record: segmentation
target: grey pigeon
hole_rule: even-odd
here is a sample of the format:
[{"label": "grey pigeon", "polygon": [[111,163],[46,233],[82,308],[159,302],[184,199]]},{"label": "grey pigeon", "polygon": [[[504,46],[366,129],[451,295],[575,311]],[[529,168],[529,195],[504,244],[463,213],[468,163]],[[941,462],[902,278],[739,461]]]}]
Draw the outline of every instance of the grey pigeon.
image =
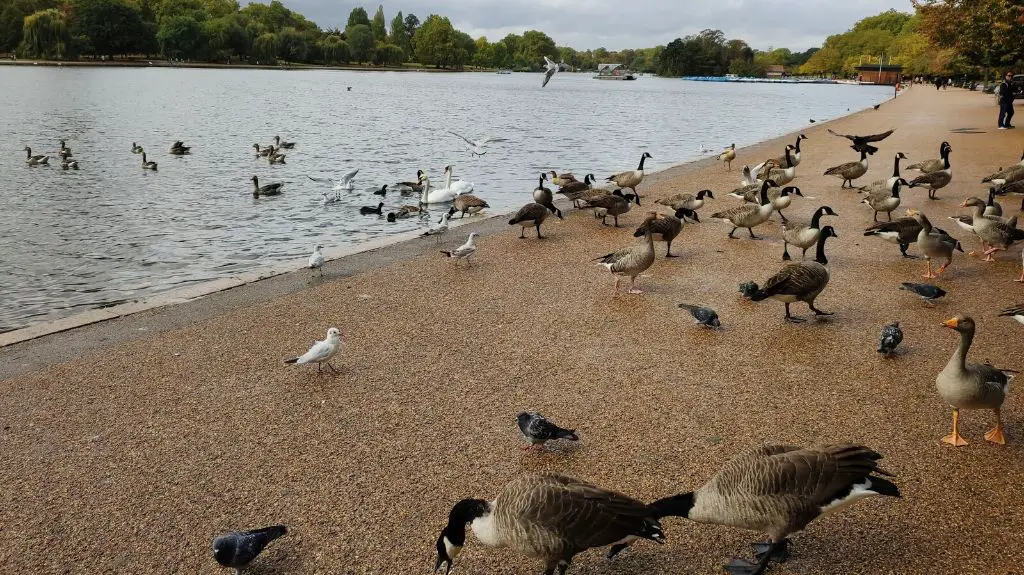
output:
[{"label": "grey pigeon", "polygon": [[894,355],[897,347],[901,342],[903,338],[903,334],[898,321],[894,321],[883,328],[880,335],[880,341],[878,353],[889,355]]},{"label": "grey pigeon", "polygon": [[575,441],[580,439],[574,430],[564,429],[552,423],[538,412],[522,412],[517,415],[517,424],[524,438],[531,442],[530,447],[522,446],[523,449],[535,448],[542,450],[544,445],[548,440],[557,439],[565,439]]},{"label": "grey pigeon", "polygon": [[709,307],[699,306],[679,302],[678,307],[689,311],[698,324],[709,327],[720,327],[720,321],[716,312]]},{"label": "grey pigeon", "polygon": [[929,305],[934,305],[936,300],[946,295],[944,290],[932,284],[921,284],[917,283],[903,282],[900,289],[912,292],[919,296]]},{"label": "grey pigeon", "polygon": [[756,282],[748,281],[740,284],[739,289],[744,298],[749,299],[756,293],[760,290]]},{"label": "grey pigeon", "polygon": [[236,569],[238,573],[258,556],[270,542],[286,534],[287,529],[283,524],[250,531],[231,532],[218,536],[213,543],[213,555],[216,561],[222,566]]}]

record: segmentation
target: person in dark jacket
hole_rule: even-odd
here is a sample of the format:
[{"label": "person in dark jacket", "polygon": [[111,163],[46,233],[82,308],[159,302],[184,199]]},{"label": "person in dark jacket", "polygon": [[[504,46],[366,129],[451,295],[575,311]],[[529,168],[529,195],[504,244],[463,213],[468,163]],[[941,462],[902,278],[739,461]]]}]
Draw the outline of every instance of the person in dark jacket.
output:
[{"label": "person in dark jacket", "polygon": [[1013,81],[1014,76],[1012,72],[1006,72],[1004,80],[999,87],[999,106],[998,129],[1012,129],[1016,126],[1011,125],[1011,120],[1014,114],[1014,102],[1016,87]]}]

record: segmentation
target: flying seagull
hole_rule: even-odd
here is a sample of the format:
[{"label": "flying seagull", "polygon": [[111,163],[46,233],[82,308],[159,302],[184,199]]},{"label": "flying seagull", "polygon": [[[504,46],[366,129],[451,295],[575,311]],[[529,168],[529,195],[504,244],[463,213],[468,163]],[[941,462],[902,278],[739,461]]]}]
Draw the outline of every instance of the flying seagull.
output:
[{"label": "flying seagull", "polygon": [[468,146],[472,156],[482,156],[487,152],[483,150],[490,142],[498,142],[507,141],[503,138],[486,137],[478,140],[471,140],[459,134],[449,130],[448,133],[460,138],[465,141]]},{"label": "flying seagull", "polygon": [[878,134],[863,136],[840,134],[829,128],[827,131],[833,135],[846,138],[853,142],[852,148],[858,152],[865,151],[871,155],[878,151],[877,147],[868,144],[883,140],[895,132],[892,129],[886,132]]},{"label": "flying seagull", "polygon": [[359,169],[354,169],[342,175],[341,180],[336,182],[333,178],[317,178],[306,175],[311,180],[320,183],[335,183],[334,190],[346,190],[350,191],[354,190],[354,179],[359,171]]},{"label": "flying seagull", "polygon": [[551,60],[546,56],[544,56],[546,68],[545,75],[544,79],[542,83],[542,88],[546,86],[552,77],[559,69],[560,65],[556,63]]}]

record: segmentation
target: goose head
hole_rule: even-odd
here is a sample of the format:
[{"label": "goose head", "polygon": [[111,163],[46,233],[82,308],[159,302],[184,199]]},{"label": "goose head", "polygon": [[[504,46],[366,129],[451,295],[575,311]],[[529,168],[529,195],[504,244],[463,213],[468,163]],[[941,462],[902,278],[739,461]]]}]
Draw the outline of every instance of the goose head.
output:
[{"label": "goose head", "polygon": [[709,189],[705,189],[699,191],[696,196],[696,200],[701,200],[707,197],[714,199],[713,192]]},{"label": "goose head", "polygon": [[975,197],[971,197],[966,200],[959,205],[963,208],[975,207],[980,208],[984,210],[985,206],[985,202],[980,199]]},{"label": "goose head", "polygon": [[456,209],[453,205],[451,208],[450,206],[448,213],[449,217],[450,217],[455,214],[457,210]]},{"label": "goose head", "polygon": [[[257,143],[255,143],[251,146],[257,151],[255,152],[259,152],[260,150],[260,145]],[[134,143],[133,144],[134,146]]]},{"label": "goose head", "polygon": [[386,217],[386,221],[392,223],[396,221],[397,217],[395,213],[393,212],[389,212]]},{"label": "goose head", "polygon": [[816,212],[817,215],[822,216],[828,215],[838,217],[838,215],[831,207],[827,206],[821,206]]},{"label": "goose head", "polygon": [[251,180],[254,184],[258,186],[258,177],[255,175],[254,174],[251,178]]},{"label": "goose head", "polygon": [[957,316],[942,322],[942,325],[946,327],[954,330],[962,334],[973,334],[975,330],[975,324],[973,319],[968,316]]},{"label": "goose head", "polygon": [[646,151],[642,154],[642,158],[649,159],[653,159],[653,156],[647,152]]},{"label": "goose head", "polygon": [[783,188],[780,193],[780,197],[783,197],[789,194],[793,194],[797,196],[804,197],[802,193],[798,187],[794,186],[788,186]]},{"label": "goose head", "polygon": [[896,157],[898,159],[908,159],[908,157],[902,152],[897,152]]},{"label": "goose head", "polygon": [[438,555],[435,565],[434,572],[445,566],[445,574],[449,574],[454,566],[454,560],[462,549],[466,541],[466,525],[491,513],[491,507],[487,501],[476,499],[464,499],[455,504],[449,514],[448,522],[437,540],[436,547]]},{"label": "goose head", "polygon": [[587,174],[584,179],[584,184],[588,185],[592,184],[590,183],[595,180],[595,177],[591,174]]},{"label": "goose head", "polygon": [[799,140],[804,140],[808,139],[807,136],[801,133],[798,137]]}]

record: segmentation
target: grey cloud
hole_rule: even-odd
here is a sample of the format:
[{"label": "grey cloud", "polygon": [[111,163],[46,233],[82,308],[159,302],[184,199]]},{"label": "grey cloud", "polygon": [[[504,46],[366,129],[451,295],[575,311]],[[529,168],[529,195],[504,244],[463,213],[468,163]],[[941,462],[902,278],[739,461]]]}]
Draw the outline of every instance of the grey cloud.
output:
[{"label": "grey cloud", "polygon": [[[431,0],[403,0],[383,5],[389,22],[397,10],[415,14],[422,20],[432,12],[449,17],[455,26],[475,37],[484,35],[493,41],[511,32],[519,33],[527,29],[537,29],[548,33],[558,44],[581,49],[604,47],[612,50],[655,46],[709,28],[722,30],[728,38],[741,38],[755,48],[782,47],[801,50],[820,45],[828,35],[845,32],[859,19],[893,8],[910,12],[913,8],[908,0],[656,0],[626,2],[618,0]],[[360,4],[331,2],[327,0],[287,0],[286,5],[310,18],[322,27],[344,27],[350,9]],[[363,5],[371,16],[376,9],[377,3]]]}]

